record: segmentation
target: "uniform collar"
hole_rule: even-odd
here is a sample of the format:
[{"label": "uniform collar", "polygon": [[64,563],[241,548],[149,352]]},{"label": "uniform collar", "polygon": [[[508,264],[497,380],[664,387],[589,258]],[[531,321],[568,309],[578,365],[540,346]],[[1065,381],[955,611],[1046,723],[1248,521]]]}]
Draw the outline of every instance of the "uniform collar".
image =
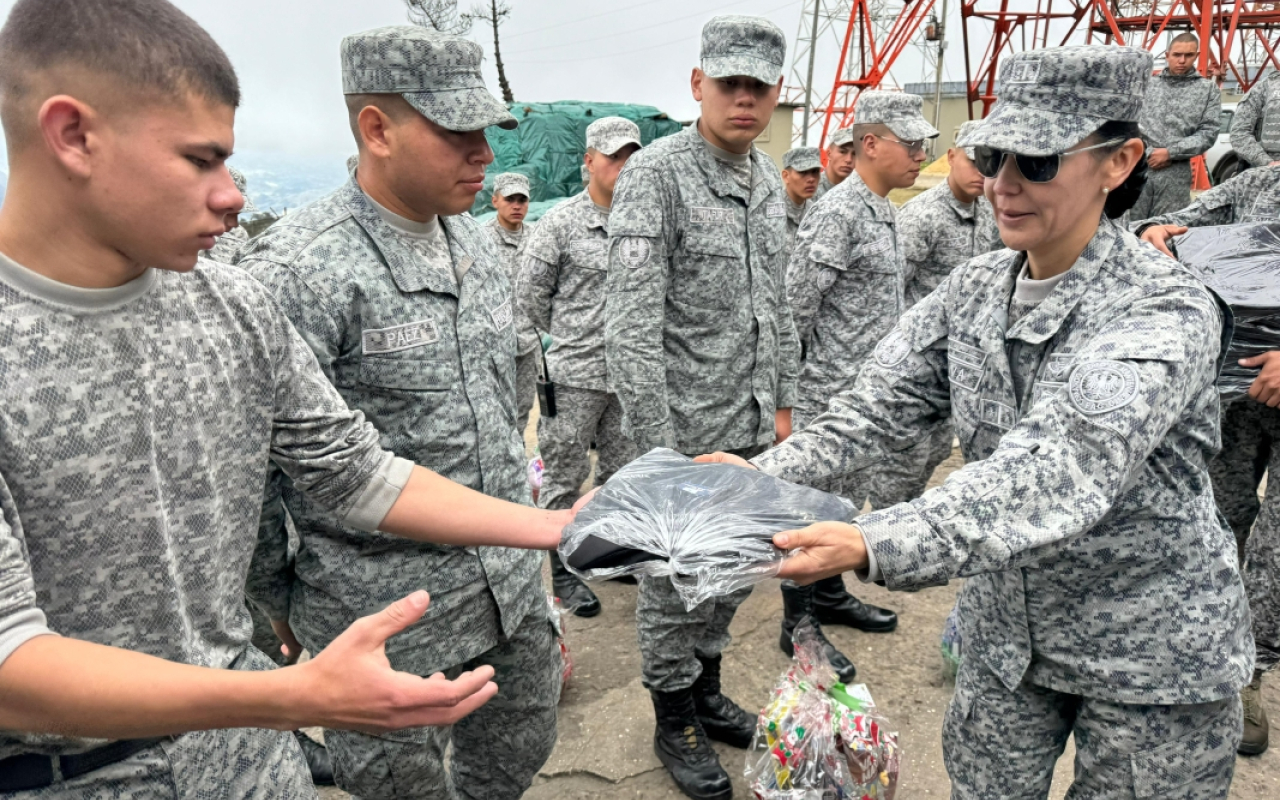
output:
[{"label": "uniform collar", "polygon": [[1170,72],[1167,66],[1158,75],[1159,78],[1167,80],[1187,80],[1198,79],[1202,77],[1196,69],[1194,68],[1187,73],[1182,75],[1176,75]]},{"label": "uniform collar", "polygon": [[696,122],[683,132],[690,138],[693,157],[706,177],[709,188],[718,195],[736,197],[746,202],[753,208],[764,200],[768,192],[756,191],[767,179],[762,164],[762,153],[753,145],[749,155],[752,166],[752,189],[749,197],[731,173],[730,169],[715,158],[706,145],[706,141],[699,131]]},{"label": "uniform collar", "polygon": [[[405,293],[423,290],[458,296],[459,291],[455,274],[427,263],[416,255],[404,239],[384,221],[353,176],[343,190],[343,200],[355,220],[369,236],[385,260],[397,287]],[[474,264],[474,256],[469,253],[460,240],[455,219],[442,216],[440,220],[448,245],[453,265],[462,265],[465,259],[471,261],[466,270],[455,270],[467,274]]]},{"label": "uniform collar", "polygon": [[967,220],[973,220],[978,199],[967,205],[959,201],[954,194],[948,182],[944,181],[940,186],[940,190],[943,195],[948,206],[961,218]]},{"label": "uniform collar", "polygon": [[[1039,344],[1055,336],[1088,291],[1094,290],[1101,269],[1116,248],[1124,246],[1118,226],[1110,220],[1104,218],[1100,222],[1097,232],[1076,261],[1048,297],[1011,327],[1007,336],[1032,344]],[[1011,286],[1026,260],[1025,252],[1013,259],[1007,285]],[[1004,296],[1006,304],[1009,296],[1009,288]]]},{"label": "uniform collar", "polygon": [[588,191],[585,188],[577,197],[579,202],[583,204],[586,209],[585,220],[585,224],[588,229],[600,229],[607,232],[609,216],[611,215],[603,213],[591,197]]},{"label": "uniform collar", "polygon": [[895,219],[893,208],[889,200],[876,194],[868,188],[856,170],[842,182],[841,186],[850,185],[847,190],[857,195],[872,211],[875,219],[879,222],[892,224]]},{"label": "uniform collar", "polygon": [[517,247],[521,244],[526,228],[523,223],[518,231],[511,231],[502,226],[496,217],[489,223],[504,243],[511,246]]}]

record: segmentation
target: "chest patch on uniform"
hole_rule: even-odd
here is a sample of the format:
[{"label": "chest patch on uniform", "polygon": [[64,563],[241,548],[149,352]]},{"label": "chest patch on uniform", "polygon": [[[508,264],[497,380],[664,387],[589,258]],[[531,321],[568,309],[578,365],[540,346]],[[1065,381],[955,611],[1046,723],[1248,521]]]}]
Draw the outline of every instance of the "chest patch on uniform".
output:
[{"label": "chest patch on uniform", "polygon": [[362,331],[362,350],[364,354],[391,353],[428,345],[439,341],[440,337],[435,320],[428,319],[387,328],[366,330]]},{"label": "chest patch on uniform", "polygon": [[690,222],[696,224],[731,224],[733,220],[733,213],[731,209],[715,207],[692,207],[689,209],[690,215]]},{"label": "chest patch on uniform", "polygon": [[783,202],[771,202],[766,205],[766,218],[781,218],[786,217],[786,207]]},{"label": "chest patch on uniform", "polygon": [[501,330],[505,329],[511,325],[513,317],[512,305],[510,301],[506,301],[490,311],[496,329]]},{"label": "chest patch on uniform", "polygon": [[889,237],[883,237],[879,239],[865,244],[859,249],[862,256],[876,256],[891,252],[893,248],[893,244]]},{"label": "chest patch on uniform", "polygon": [[817,282],[820,289],[825,292],[831,288],[835,283],[839,275],[839,271],[831,267],[824,267],[818,272]]},{"label": "chest patch on uniform", "polygon": [[982,402],[981,411],[982,422],[1006,431],[1012,429],[1015,423],[1015,412],[1010,406],[989,399]]},{"label": "chest patch on uniform", "polygon": [[902,363],[911,354],[911,346],[904,335],[896,328],[876,345],[874,353],[877,363],[884,368],[892,368]]},{"label": "chest patch on uniform", "polygon": [[605,251],[607,244],[607,240],[601,239],[582,239],[571,242],[571,253],[586,255],[595,254]]},{"label": "chest patch on uniform", "polygon": [[626,237],[619,240],[617,245],[619,258],[623,264],[631,268],[638,268],[647,263],[651,254],[651,245],[648,239],[640,237]]},{"label": "chest patch on uniform", "polygon": [[1068,373],[1075,360],[1074,354],[1063,354],[1055,353],[1050,355],[1045,367],[1047,380],[1055,382],[1064,382]]},{"label": "chest patch on uniform", "polygon": [[1140,382],[1137,368],[1125,362],[1101,360],[1087,362],[1075,367],[1071,374],[1068,391],[1071,402],[1084,414],[1093,415],[1110,412],[1128,405],[1137,397]]}]

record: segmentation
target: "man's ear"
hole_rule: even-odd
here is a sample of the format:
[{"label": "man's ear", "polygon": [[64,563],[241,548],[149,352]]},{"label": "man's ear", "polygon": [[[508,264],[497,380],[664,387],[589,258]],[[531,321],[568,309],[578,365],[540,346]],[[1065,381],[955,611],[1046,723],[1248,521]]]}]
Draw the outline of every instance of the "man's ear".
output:
[{"label": "man's ear", "polygon": [[390,154],[393,123],[389,117],[380,109],[371,105],[363,108],[359,113],[357,121],[363,142],[366,150],[379,158],[388,158]]},{"label": "man's ear", "polygon": [[700,103],[703,99],[703,89],[702,85],[705,78],[704,74],[700,68],[693,68],[691,75],[691,90],[694,99]]},{"label": "man's ear", "polygon": [[92,171],[92,157],[96,154],[102,119],[90,105],[64,94],[47,99],[39,111],[38,122],[42,136],[48,149],[69,173],[81,178],[88,178]]}]

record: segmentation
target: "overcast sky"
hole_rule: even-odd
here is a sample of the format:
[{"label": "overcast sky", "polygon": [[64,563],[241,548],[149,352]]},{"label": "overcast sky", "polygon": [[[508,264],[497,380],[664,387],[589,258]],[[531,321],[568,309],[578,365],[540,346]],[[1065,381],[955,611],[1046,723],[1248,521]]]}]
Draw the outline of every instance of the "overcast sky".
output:
[{"label": "overcast sky", "polygon": [[[688,76],[698,57],[698,34],[703,22],[718,13],[758,14],[774,20],[787,34],[790,60],[803,3],[799,0],[509,0],[513,12],[502,29],[503,55],[517,101],[591,100],[639,103],[657,106],[679,120],[696,118],[697,108],[689,95]],[[226,51],[239,71],[244,99],[237,121],[237,149],[258,152],[286,152],[301,156],[343,157],[353,151],[342,102],[338,49],[342,36],[368,28],[407,22],[405,0],[175,0],[176,4],[207,28]],[[491,30],[477,26],[470,35],[486,50],[485,74],[491,88],[497,93]],[[907,53],[895,75],[901,83],[922,80],[924,69],[919,53]],[[830,85],[839,49],[832,39],[820,49],[819,82]],[[957,2],[952,47],[947,79],[963,80]],[[13,0],[0,0],[0,12],[7,16]]]}]

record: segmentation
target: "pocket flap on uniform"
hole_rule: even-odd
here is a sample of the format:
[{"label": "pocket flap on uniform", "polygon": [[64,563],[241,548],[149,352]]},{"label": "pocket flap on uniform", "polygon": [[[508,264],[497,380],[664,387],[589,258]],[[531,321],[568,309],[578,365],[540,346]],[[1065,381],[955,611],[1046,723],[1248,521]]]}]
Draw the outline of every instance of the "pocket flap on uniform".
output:
[{"label": "pocket flap on uniform", "polygon": [[1134,795],[1138,798],[1158,798],[1162,800],[1191,800],[1205,796],[1206,785],[1225,785],[1236,756],[1234,742],[1219,735],[1221,731],[1198,731],[1150,750],[1130,755],[1134,781]]},{"label": "pocket flap on uniform", "polygon": [[684,249],[693,253],[733,257],[739,255],[739,247],[731,228],[727,228],[722,231],[715,231],[687,230],[684,235]]},{"label": "pocket flap on uniform", "polygon": [[360,382],[369,386],[410,391],[448,391],[457,381],[457,370],[455,364],[449,361],[434,359],[414,359],[365,356],[360,363]]}]

